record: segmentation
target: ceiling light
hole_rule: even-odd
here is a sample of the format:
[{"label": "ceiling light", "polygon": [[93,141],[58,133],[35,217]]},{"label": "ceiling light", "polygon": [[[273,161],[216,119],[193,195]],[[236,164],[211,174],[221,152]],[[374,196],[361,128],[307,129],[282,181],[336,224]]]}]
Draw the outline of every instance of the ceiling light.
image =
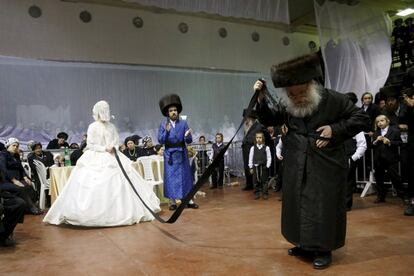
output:
[{"label": "ceiling light", "polygon": [[414,9],[408,8],[406,9],[405,9],[401,11],[400,11],[396,14],[399,16],[406,16],[410,14],[414,13]]}]

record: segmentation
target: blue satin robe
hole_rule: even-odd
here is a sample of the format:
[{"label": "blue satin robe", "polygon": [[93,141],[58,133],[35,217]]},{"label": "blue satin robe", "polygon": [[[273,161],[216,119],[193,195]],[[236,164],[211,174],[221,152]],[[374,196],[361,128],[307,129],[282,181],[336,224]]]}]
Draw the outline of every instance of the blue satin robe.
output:
[{"label": "blue satin robe", "polygon": [[[164,196],[171,199],[182,199],[189,193],[193,185],[192,175],[189,162],[187,149],[186,147],[166,148],[164,154]],[[192,135],[190,134],[186,137],[183,136],[189,128],[185,120],[177,120],[174,127],[171,126],[169,133],[165,128],[165,121],[160,124],[158,135],[158,140],[160,144],[173,144],[183,142],[187,144],[192,143]]]}]

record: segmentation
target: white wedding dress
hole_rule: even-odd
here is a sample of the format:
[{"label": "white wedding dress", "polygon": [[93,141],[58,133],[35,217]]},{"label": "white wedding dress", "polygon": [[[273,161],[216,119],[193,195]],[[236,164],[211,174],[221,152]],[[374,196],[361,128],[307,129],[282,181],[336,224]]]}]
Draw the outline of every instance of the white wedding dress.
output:
[{"label": "white wedding dress", "polygon": [[[97,120],[89,126],[87,136],[87,146],[86,150],[78,161],[70,176],[67,183],[48,212],[43,221],[50,224],[60,224],[64,223],[83,226],[98,227],[129,225],[144,221],[149,221],[155,219],[139,200],[119,167],[114,155],[105,151],[109,147],[118,147],[119,136],[114,125],[110,123]],[[153,185],[142,178],[132,166],[132,162],[121,153],[117,153],[128,175],[141,197],[154,212],[160,212],[159,200],[153,191]]]}]

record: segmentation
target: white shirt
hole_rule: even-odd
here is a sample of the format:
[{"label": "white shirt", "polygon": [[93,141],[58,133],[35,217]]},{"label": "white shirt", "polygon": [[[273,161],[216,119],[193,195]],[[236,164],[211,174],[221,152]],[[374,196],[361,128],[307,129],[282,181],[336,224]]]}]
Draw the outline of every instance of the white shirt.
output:
[{"label": "white shirt", "polygon": [[281,154],[283,147],[283,143],[281,138],[280,138],[277,145],[276,146],[276,155],[279,160],[282,159],[282,154]]},{"label": "white shirt", "polygon": [[[253,164],[254,146],[252,146],[249,153],[249,162],[248,164],[249,168],[253,169],[253,165],[258,166],[257,164]],[[266,161],[267,159],[266,166],[268,168],[270,168],[271,164],[271,155],[270,150],[268,146],[266,146]],[[255,145],[259,148],[257,149],[262,149],[265,145]]]},{"label": "white shirt", "polygon": [[381,136],[385,136],[387,134],[389,127],[390,126],[385,127],[387,128],[381,129]]},{"label": "white shirt", "polygon": [[366,140],[364,134],[364,132],[361,132],[359,133],[353,137],[356,141],[356,150],[354,154],[351,157],[352,160],[355,161],[359,159],[364,156],[367,146]]},{"label": "white shirt", "polygon": [[171,119],[169,120],[172,127],[175,128],[176,122],[177,121],[172,121]]}]

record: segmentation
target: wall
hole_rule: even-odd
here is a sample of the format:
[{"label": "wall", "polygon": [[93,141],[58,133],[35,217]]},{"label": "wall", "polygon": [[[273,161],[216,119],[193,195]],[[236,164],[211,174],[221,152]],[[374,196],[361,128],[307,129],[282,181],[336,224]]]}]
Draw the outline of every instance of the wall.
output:
[{"label": "wall", "polygon": [[[112,6],[64,2],[53,0],[0,0],[0,55],[40,59],[118,63],[172,66],[191,68],[214,68],[245,71],[267,72],[272,64],[309,52],[308,41],[319,41],[316,36],[296,33],[290,34],[271,28],[226,22],[204,18],[166,13],[160,14],[142,10],[111,7]],[[28,14],[28,8],[33,4],[42,8],[42,17],[35,19]],[[79,13],[84,10],[91,12],[92,18],[91,23],[83,23],[79,18]],[[144,27],[140,29],[133,26],[132,20],[136,15],[144,19]],[[185,34],[180,33],[177,27],[180,22],[186,22],[189,26],[189,31]],[[218,36],[219,27],[225,27],[229,35],[224,39]],[[260,34],[260,42],[253,42],[250,34],[255,31]],[[281,39],[285,36],[289,37],[290,45],[284,46]]]}]

